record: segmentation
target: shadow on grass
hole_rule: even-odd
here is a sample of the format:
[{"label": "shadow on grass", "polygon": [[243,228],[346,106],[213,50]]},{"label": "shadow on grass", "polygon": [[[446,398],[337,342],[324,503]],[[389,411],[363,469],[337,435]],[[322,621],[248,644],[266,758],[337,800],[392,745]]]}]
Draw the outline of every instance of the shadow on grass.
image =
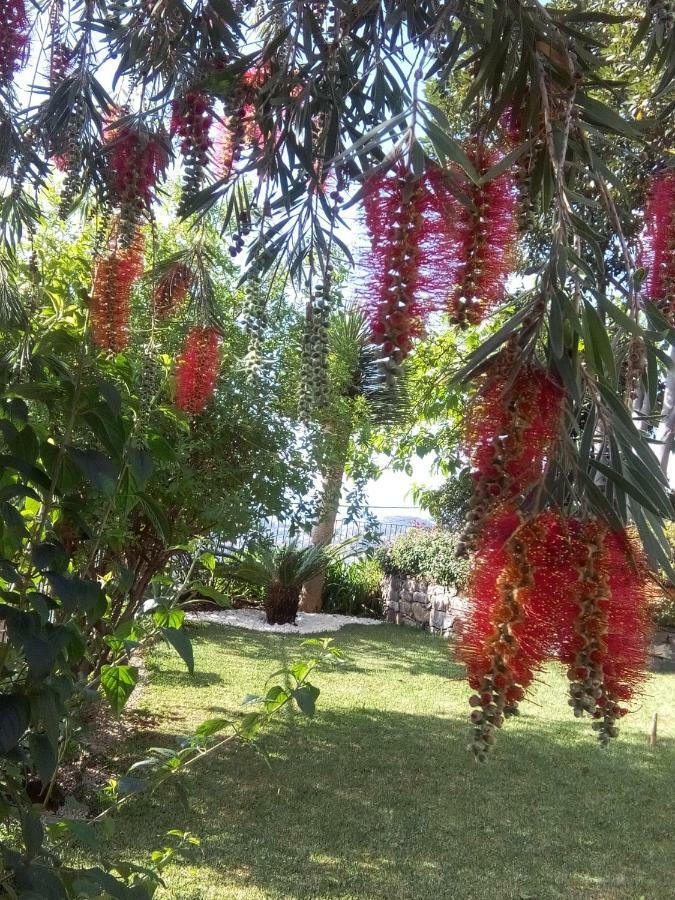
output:
[{"label": "shadow on grass", "polygon": [[[255,660],[279,658],[283,655],[296,658],[306,652],[301,646],[303,640],[314,637],[331,637],[335,645],[345,650],[346,658],[340,668],[344,672],[366,674],[384,669],[409,675],[429,675],[460,680],[464,678],[464,668],[454,660],[450,643],[445,639],[415,629],[386,624],[370,626],[351,625],[325,635],[297,635],[261,633],[238,628],[211,624],[201,624],[190,628],[190,635],[195,646],[212,643],[215,639],[223,646],[223,652],[233,652]],[[438,651],[431,654],[430,647]]]},{"label": "shadow on grass", "polygon": [[315,720],[291,730],[281,728],[263,737],[260,744],[271,766],[247,747],[205,762],[188,777],[192,810],[185,812],[169,787],[153,798],[137,802],[119,819],[118,851],[140,856],[162,845],[167,829],[179,827],[200,834],[204,856],[195,853],[188,876],[175,869],[167,897],[186,900],[240,896],[239,891],[256,889],[250,896],[269,898],[344,898],[402,900],[545,898],[672,898],[672,825],[675,807],[672,776],[675,746],[665,739],[653,750],[630,735],[604,753],[594,742],[587,724],[554,722],[547,726],[526,715],[502,733],[492,761],[476,767],[466,750],[466,720],[362,708],[346,710],[320,710]]}]

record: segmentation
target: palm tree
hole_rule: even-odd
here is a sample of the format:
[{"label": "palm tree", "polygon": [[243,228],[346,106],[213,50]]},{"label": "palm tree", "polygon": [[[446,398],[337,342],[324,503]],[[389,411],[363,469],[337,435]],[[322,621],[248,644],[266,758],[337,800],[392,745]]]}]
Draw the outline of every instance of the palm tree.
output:
[{"label": "palm tree", "polygon": [[295,622],[298,610],[302,585],[324,570],[329,563],[340,557],[348,541],[331,547],[316,543],[302,548],[295,543],[274,547],[258,545],[246,550],[230,552],[223,566],[223,575],[236,581],[262,588],[264,592],[264,607],[268,624],[286,624]]},{"label": "palm tree", "polygon": [[[407,409],[405,390],[400,379],[395,387],[385,387],[380,379],[378,366],[379,348],[371,344],[370,327],[362,312],[356,307],[349,307],[331,319],[329,335],[329,370],[331,399],[327,407],[316,411],[316,416],[322,423],[329,448],[321,473],[321,504],[318,519],[312,530],[311,537],[313,545],[329,545],[333,538],[351,439],[359,416],[366,416],[374,428],[392,424],[399,420]],[[304,584],[301,600],[301,609],[308,612],[317,612],[321,609],[325,569],[321,569]]]}]

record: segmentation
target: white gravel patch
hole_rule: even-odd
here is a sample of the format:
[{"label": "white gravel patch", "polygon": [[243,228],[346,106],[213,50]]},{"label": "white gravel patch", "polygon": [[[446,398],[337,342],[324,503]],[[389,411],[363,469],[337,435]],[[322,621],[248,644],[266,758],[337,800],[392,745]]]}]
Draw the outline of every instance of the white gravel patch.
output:
[{"label": "white gravel patch", "polygon": [[187,621],[214,623],[252,630],[276,633],[307,634],[332,631],[336,631],[346,625],[354,624],[361,625],[381,625],[383,620],[334,614],[298,612],[296,624],[271,625],[266,622],[264,611],[257,609],[239,609],[237,610],[218,610],[188,613],[186,617]]}]

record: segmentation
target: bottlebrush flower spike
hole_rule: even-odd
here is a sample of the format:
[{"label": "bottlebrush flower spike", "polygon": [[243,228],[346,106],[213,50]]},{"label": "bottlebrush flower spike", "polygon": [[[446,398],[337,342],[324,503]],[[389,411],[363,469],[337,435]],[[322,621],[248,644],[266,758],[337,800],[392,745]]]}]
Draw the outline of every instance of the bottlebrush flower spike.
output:
[{"label": "bottlebrush flower spike", "polygon": [[513,379],[510,369],[510,357],[503,355],[488,374],[467,412],[464,443],[466,452],[470,459],[474,490],[464,538],[466,546],[471,548],[484,520],[493,515],[497,509],[514,510],[523,496],[543,475],[545,464],[551,457],[560,434],[564,392],[544,370],[524,364]]},{"label": "bottlebrush flower spike", "polygon": [[533,586],[533,567],[529,557],[530,544],[541,541],[542,526],[529,523],[521,525],[518,515],[512,514],[489,521],[482,534],[479,552],[475,556],[467,590],[469,612],[458,647],[458,655],[467,665],[470,686],[477,692],[468,700],[472,707],[471,720],[474,730],[471,748],[479,760],[484,760],[494,740],[494,729],[501,727],[505,718],[517,714],[519,701],[523,699],[536,671],[546,658],[546,629],[538,615],[532,615],[531,603],[538,595],[529,589]]},{"label": "bottlebrush flower spike", "polygon": [[167,267],[158,280],[153,292],[153,304],[156,314],[161,318],[166,318],[182,303],[192,285],[194,276],[189,266],[180,261],[176,261]]},{"label": "bottlebrush flower spike", "polygon": [[212,103],[207,95],[194,90],[188,92],[181,98],[172,100],[172,111],[170,133],[180,138],[180,146],[185,168],[181,205],[188,199],[196,194],[202,185],[213,142],[210,136],[210,131],[213,121]]},{"label": "bottlebrush flower spike", "polygon": [[[457,276],[447,302],[450,319],[461,325],[476,324],[502,300],[506,278],[512,269],[517,233],[517,217],[518,191],[509,170],[483,184],[475,185],[461,172],[458,177],[472,205],[461,205],[457,222],[457,232],[459,243],[459,259]],[[501,155],[474,142],[467,153],[479,174],[484,174],[499,161]]]},{"label": "bottlebrush flower spike", "polygon": [[219,334],[217,328],[210,326],[192,327],[187,334],[178,364],[176,379],[176,405],[185,412],[194,415],[201,413],[213,394],[220,364],[219,343]]},{"label": "bottlebrush flower spike", "polygon": [[220,162],[220,178],[229,179],[246,148],[261,148],[263,136],[256,118],[258,92],[264,86],[270,75],[269,64],[248,69],[235,87],[229,102],[229,113],[226,117],[217,140],[217,156]]},{"label": "bottlebrush flower spike", "polygon": [[644,288],[647,297],[657,305],[671,324],[675,324],[675,170],[671,169],[654,178],[645,212],[645,230],[643,236],[643,250],[640,263],[648,272]]},{"label": "bottlebrush flower spike", "polygon": [[124,243],[131,243],[135,230],[143,215],[151,205],[153,190],[158,180],[165,172],[169,159],[167,151],[158,135],[126,125],[120,127],[113,125],[105,128],[105,138],[107,144],[111,177],[111,187],[116,205],[120,208],[121,238]]},{"label": "bottlebrush flower spike", "polygon": [[13,77],[27,62],[29,51],[29,24],[25,7],[24,0],[7,0],[2,5],[2,19],[0,23],[0,81],[9,82]]},{"label": "bottlebrush flower spike", "polygon": [[593,520],[584,522],[549,509],[524,522],[516,513],[498,515],[485,523],[472,564],[467,591],[468,612],[458,646],[458,654],[467,666],[469,684],[476,693],[470,698],[474,753],[482,761],[494,740],[494,728],[501,727],[504,717],[515,712],[535,673],[545,661],[557,659],[567,665],[570,682],[570,703],[577,717],[589,712],[602,745],[618,734],[616,720],[627,712],[626,705],[645,676],[650,633],[648,609],[650,596],[646,568],[624,532],[611,532],[603,522]]},{"label": "bottlebrush flower spike", "polygon": [[584,537],[585,558],[582,565],[579,589],[571,598],[574,609],[572,629],[563,631],[569,624],[569,612],[566,621],[558,624],[566,639],[561,640],[560,660],[567,664],[570,683],[570,702],[577,718],[588,712],[594,719],[593,726],[602,745],[618,735],[617,720],[629,711],[624,704],[632,698],[636,688],[646,676],[651,627],[649,616],[650,593],[646,566],[625,532],[612,532],[601,522],[589,522],[586,527]]},{"label": "bottlebrush flower spike", "polygon": [[130,246],[125,248],[116,238],[106,255],[99,262],[95,271],[90,310],[94,340],[99,347],[113,352],[119,352],[127,346],[129,333],[130,300],[133,285],[142,272],[143,264],[143,242],[141,236],[137,234]]},{"label": "bottlebrush flower spike", "polygon": [[413,338],[422,333],[428,313],[441,308],[449,273],[452,269],[456,246],[453,237],[452,218],[457,205],[442,171],[434,166],[421,177],[414,177],[400,164],[394,172],[377,174],[367,182],[364,195],[365,223],[371,239],[371,248],[365,263],[367,278],[365,307],[370,322],[373,342],[380,345],[383,359],[382,364],[385,380],[390,381],[397,375],[402,361],[410,351]]}]

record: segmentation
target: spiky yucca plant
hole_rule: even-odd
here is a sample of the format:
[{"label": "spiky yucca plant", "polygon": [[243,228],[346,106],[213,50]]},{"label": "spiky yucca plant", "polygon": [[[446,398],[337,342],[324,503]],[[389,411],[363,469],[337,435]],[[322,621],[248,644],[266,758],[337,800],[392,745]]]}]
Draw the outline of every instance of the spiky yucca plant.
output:
[{"label": "spiky yucca plant", "polygon": [[247,550],[232,551],[224,564],[223,575],[237,581],[262,588],[264,592],[264,607],[268,624],[286,624],[295,622],[298,610],[301,589],[303,584],[325,570],[326,566],[340,557],[349,541],[330,546],[322,544],[300,547],[294,542],[271,548],[263,545],[255,546]]}]

